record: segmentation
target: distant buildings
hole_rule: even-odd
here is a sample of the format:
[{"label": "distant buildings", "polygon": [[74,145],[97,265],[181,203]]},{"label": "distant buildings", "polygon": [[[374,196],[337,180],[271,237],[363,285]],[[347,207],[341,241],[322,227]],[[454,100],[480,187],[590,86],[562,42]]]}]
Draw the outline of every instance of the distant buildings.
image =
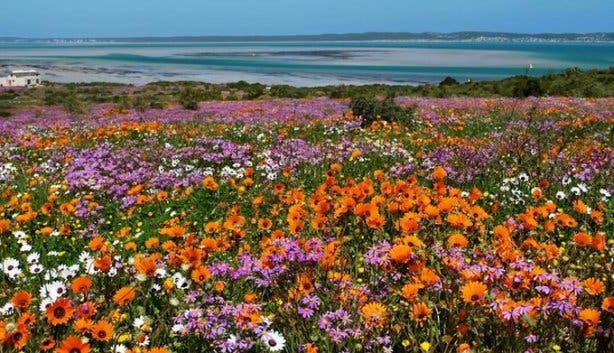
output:
[{"label": "distant buildings", "polygon": [[40,85],[42,81],[41,76],[39,72],[35,70],[11,70],[6,74],[0,74],[0,87],[31,87]]}]

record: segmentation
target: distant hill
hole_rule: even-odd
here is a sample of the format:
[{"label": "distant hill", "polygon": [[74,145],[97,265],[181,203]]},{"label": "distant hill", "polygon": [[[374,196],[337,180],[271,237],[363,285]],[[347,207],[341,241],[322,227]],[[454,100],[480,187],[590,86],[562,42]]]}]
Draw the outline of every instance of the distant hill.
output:
[{"label": "distant hill", "polygon": [[377,32],[334,34],[304,35],[253,36],[185,36],[163,37],[136,37],[114,38],[28,38],[0,37],[0,41],[7,42],[25,42],[34,41],[57,42],[163,42],[171,41],[176,42],[244,42],[267,41],[404,41],[506,41],[529,42],[561,42],[565,41],[582,42],[614,42],[614,32],[582,33],[549,33],[531,34],[496,32],[475,32],[468,31],[464,32],[443,33],[431,32],[416,33],[392,32]]}]

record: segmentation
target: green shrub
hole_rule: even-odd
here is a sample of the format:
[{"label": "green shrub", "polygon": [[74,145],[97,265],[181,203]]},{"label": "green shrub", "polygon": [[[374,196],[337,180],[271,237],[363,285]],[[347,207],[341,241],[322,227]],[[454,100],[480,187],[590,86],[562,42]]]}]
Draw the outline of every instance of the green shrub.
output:
[{"label": "green shrub", "polygon": [[70,113],[75,114],[81,114],[85,112],[86,108],[85,104],[75,92],[70,91],[63,97],[62,101],[62,105],[65,110]]},{"label": "green shrub", "polygon": [[144,96],[140,95],[136,95],[132,101],[132,107],[136,110],[140,112],[143,112],[150,108],[150,104],[148,100]]},{"label": "green shrub", "polygon": [[457,80],[449,76],[448,76],[438,84],[440,85],[438,86],[451,86],[458,85],[459,83]]},{"label": "green shrub", "polygon": [[63,104],[63,100],[66,94],[62,92],[54,89],[49,89],[45,91],[43,99],[43,103],[48,106],[61,105]]},{"label": "green shrub", "polygon": [[155,109],[164,109],[164,103],[161,101],[153,97],[150,97],[149,102],[149,104],[150,108]]},{"label": "green shrub", "polygon": [[516,97],[523,98],[531,96],[538,97],[544,95],[543,89],[541,85],[541,79],[533,77],[521,76],[514,87],[513,92],[513,96]]},{"label": "green shrub", "polygon": [[389,95],[385,100],[379,100],[374,98],[362,96],[351,98],[350,107],[354,115],[360,116],[362,119],[362,126],[365,127],[370,125],[378,119],[381,119],[388,122],[394,122],[405,125],[409,125],[413,123],[413,119],[415,112],[415,107],[404,108],[399,106],[394,102],[394,98]]},{"label": "green shrub", "polygon": [[179,95],[179,102],[184,109],[193,110],[197,110],[199,101],[198,93],[196,89],[190,87],[186,87]]}]

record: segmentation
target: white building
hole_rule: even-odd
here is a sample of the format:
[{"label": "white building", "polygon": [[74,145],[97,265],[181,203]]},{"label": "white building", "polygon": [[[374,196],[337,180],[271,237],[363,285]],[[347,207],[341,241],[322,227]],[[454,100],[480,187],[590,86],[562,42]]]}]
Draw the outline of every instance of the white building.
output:
[{"label": "white building", "polygon": [[40,73],[35,70],[12,70],[8,72],[8,75],[0,76],[0,87],[29,87],[36,86],[40,85],[42,81]]}]

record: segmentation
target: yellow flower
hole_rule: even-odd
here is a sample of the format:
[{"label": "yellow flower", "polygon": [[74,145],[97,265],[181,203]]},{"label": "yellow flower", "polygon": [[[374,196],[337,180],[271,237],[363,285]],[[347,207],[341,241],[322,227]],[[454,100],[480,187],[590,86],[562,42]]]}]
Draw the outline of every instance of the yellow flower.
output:
[{"label": "yellow flower", "polygon": [[430,350],[431,346],[432,345],[428,342],[423,342],[420,344],[420,348],[425,352],[428,352]]},{"label": "yellow flower", "polygon": [[408,347],[410,345],[410,341],[406,339],[402,341],[403,348],[404,347]]},{"label": "yellow flower", "polygon": [[561,348],[560,346],[555,344],[555,345],[552,346],[552,348],[553,350],[558,352],[559,350],[560,352]]},{"label": "yellow flower", "polygon": [[172,279],[171,278],[167,278],[164,282],[163,284],[164,288],[167,292],[171,292],[169,291],[174,287],[174,283]]},{"label": "yellow flower", "polygon": [[123,334],[118,337],[118,342],[121,342],[119,343],[130,341],[132,338],[131,334]]}]

